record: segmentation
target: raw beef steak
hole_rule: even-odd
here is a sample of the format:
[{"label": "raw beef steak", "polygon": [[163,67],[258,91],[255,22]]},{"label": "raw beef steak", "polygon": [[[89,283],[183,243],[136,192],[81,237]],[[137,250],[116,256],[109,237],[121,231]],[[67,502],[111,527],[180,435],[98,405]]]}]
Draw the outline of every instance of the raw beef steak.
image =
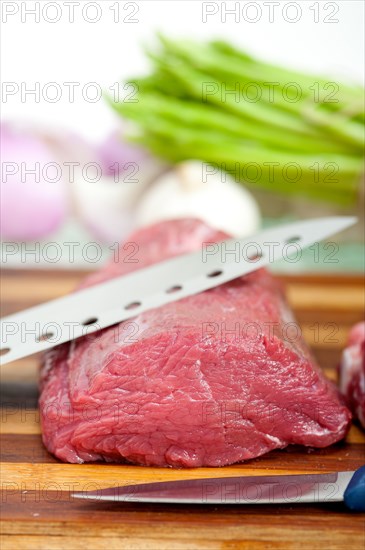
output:
[{"label": "raw beef steak", "polygon": [[340,366],[340,390],[345,396],[349,406],[354,414],[365,429],[365,322],[361,322],[352,327],[346,347],[343,351]]},{"label": "raw beef steak", "polygon": [[[280,289],[271,275],[263,269],[227,284],[138,315],[131,320],[47,352],[42,370],[40,404],[44,443],[48,450],[64,461],[80,463],[84,461],[127,461],[144,465],[181,467],[222,466],[259,456],[271,450],[292,444],[325,447],[343,438],[349,426],[350,414],[333,385],[323,375],[306,348]],[[201,247],[203,242],[216,242],[228,237],[195,219],[162,222],[137,232],[120,249],[120,258],[85,282],[89,285]],[[125,297],[115,296],[116,303],[125,304]]]}]

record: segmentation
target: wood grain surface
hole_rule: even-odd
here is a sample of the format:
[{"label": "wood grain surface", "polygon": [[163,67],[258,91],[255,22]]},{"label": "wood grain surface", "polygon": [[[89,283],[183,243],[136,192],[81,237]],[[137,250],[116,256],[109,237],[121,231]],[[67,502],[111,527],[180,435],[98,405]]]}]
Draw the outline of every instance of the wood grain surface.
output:
[{"label": "wood grain surface", "polygon": [[[34,356],[2,367],[1,376],[1,544],[2,550],[104,549],[149,550],[242,549],[255,550],[264,549],[321,550],[342,549],[363,550],[365,546],[364,514],[351,514],[341,504],[285,505],[163,505],[135,503],[111,503],[73,500],[71,492],[147,481],[218,476],[258,475],[354,470],[365,462],[364,434],[355,424],[345,441],[325,449],[306,449],[293,446],[232,467],[179,470],[103,464],[64,465],[48,453],[42,445],[37,407],[38,357]],[[287,294],[306,339],[327,376],[336,380],[336,366],[350,326],[364,317],[364,288],[360,276],[281,276],[287,288]],[[77,272],[3,271],[1,288],[2,316],[70,292],[84,274]]]}]

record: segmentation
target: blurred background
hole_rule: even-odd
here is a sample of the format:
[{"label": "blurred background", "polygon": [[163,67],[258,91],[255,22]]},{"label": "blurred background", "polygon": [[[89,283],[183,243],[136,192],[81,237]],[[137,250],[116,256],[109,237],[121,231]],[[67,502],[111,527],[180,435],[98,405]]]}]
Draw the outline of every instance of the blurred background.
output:
[{"label": "blurred background", "polygon": [[4,268],[27,267],[92,269],[111,258],[117,245],[136,228],[169,217],[196,216],[236,236],[251,235],[261,228],[295,219],[340,213],[355,213],[361,222],[341,236],[339,249],[326,246],[306,251],[301,262],[284,262],[273,267],[280,271],[361,271],[363,267],[363,248],[364,32],[364,3],[359,1],[315,2],[197,2],[191,1],[81,2],[2,2],[2,102],[1,147],[2,158],[1,203],[2,260]]}]

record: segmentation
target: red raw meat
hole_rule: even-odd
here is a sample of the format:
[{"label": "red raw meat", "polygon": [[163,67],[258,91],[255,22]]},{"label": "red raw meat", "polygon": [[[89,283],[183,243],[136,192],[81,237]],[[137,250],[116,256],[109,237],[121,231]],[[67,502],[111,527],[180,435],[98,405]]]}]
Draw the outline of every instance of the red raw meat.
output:
[{"label": "red raw meat", "polygon": [[[40,407],[44,442],[48,450],[64,461],[78,462],[102,460],[120,462],[127,461],[144,465],[181,467],[222,466],[256,457],[276,448],[283,448],[292,443],[322,448],[342,439],[348,430],[351,416],[333,385],[324,376],[307,349],[277,283],[267,271],[261,270],[210,290],[141,314],[131,320],[47,352],[42,370]],[[131,256],[136,245],[121,245],[119,260],[89,278],[84,286],[135,270],[176,255],[199,249],[203,242],[216,242],[228,237],[195,219],[162,222],[137,232],[128,240],[138,244],[138,252]],[[125,297],[115,296],[116,303],[125,301]]]},{"label": "red raw meat", "polygon": [[365,322],[360,322],[351,329],[346,347],[343,351],[340,366],[340,390],[345,396],[349,406],[353,413],[359,420],[365,429]]}]

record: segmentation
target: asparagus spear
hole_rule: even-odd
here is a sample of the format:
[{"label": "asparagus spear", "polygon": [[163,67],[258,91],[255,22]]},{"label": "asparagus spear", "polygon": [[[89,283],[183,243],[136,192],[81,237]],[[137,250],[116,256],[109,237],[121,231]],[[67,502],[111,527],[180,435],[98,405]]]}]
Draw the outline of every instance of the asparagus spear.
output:
[{"label": "asparagus spear", "polygon": [[[201,83],[210,83],[212,87],[225,93],[227,87],[229,92],[235,77],[237,84],[248,81],[241,76],[245,74],[241,62],[240,66],[241,72],[237,75],[237,66],[229,59],[219,59],[219,55],[212,60],[207,48],[196,48],[192,52],[189,43],[181,43],[170,41],[161,36],[163,43],[169,47],[169,56],[174,55],[195,67],[199,67],[201,73],[200,78]],[[307,108],[303,109],[303,102],[291,102],[281,95],[277,93],[275,97],[275,106],[301,116],[305,120],[308,116],[312,116],[310,122],[331,133],[336,137],[357,147],[362,151],[365,145],[363,125],[349,119],[338,113],[334,120],[330,114],[315,112],[314,108],[312,113]],[[270,102],[273,91],[270,87],[263,86],[259,88],[261,96],[256,104],[245,99],[237,102],[250,111],[253,116],[265,111],[265,103]],[[289,78],[288,71],[282,70],[287,79],[280,80],[276,75],[276,79],[270,80],[270,76],[272,67],[264,64],[266,72],[252,64],[248,82],[254,83],[260,80],[260,75],[266,74],[265,79],[261,76],[261,83],[268,82],[279,82],[279,87],[283,88],[283,84],[287,83]],[[308,108],[308,97],[311,93],[310,89],[316,81],[295,72],[289,81],[298,84],[303,91],[307,91],[304,104]],[[177,68],[181,77],[189,77],[183,63],[177,66],[176,61],[169,70],[177,77]],[[347,88],[347,102],[343,105],[348,106],[349,102],[360,99],[358,89]],[[218,81],[213,74],[223,75],[230,75],[230,79]],[[157,56],[152,56],[156,63],[166,63],[166,60],[162,60]],[[225,99],[228,104],[238,103],[230,96]],[[280,121],[283,125],[290,122],[283,115]],[[280,110],[276,110],[276,121],[280,120]],[[324,88],[328,82],[322,80],[320,85]],[[195,71],[195,81],[199,79],[199,72]],[[236,89],[238,96],[242,90],[239,85]],[[286,129],[295,130],[294,126],[288,125]],[[189,78],[194,78],[193,73],[191,69]],[[258,109],[258,102],[261,102],[261,109]],[[222,93],[218,97],[222,102]],[[208,99],[214,100],[214,96]],[[315,106],[316,102],[311,101]]]},{"label": "asparagus spear", "polygon": [[260,148],[246,142],[241,142],[223,135],[217,131],[211,131],[208,136],[205,131],[182,126],[176,134],[174,124],[164,120],[152,113],[146,120],[146,127],[151,129],[146,131],[146,135],[155,142],[154,153],[158,143],[168,143],[165,156],[170,160],[179,160],[196,158],[210,163],[217,164],[224,170],[238,170],[241,176],[240,180],[266,188],[283,191],[291,187],[294,192],[299,188],[304,189],[303,194],[317,198],[332,193],[332,200],[345,197],[352,198],[357,186],[357,175],[361,169],[361,158],[338,155],[307,155]]},{"label": "asparagus spear", "polygon": [[[325,188],[324,186],[310,187],[303,184],[303,182],[290,184],[278,178],[274,181],[268,180],[250,181],[240,175],[237,180],[252,188],[259,187],[275,192],[286,194],[304,196],[311,199],[336,203],[342,206],[348,206],[353,203],[357,195],[357,189],[352,186],[342,189],[332,189],[329,182]],[[158,138],[152,134],[147,133],[142,136],[130,138],[135,142],[146,146],[154,153],[174,163],[189,159],[193,159],[202,160],[204,152],[197,147],[193,155],[187,153],[180,148],[176,148],[174,143],[167,139],[163,140]],[[225,161],[219,162],[212,160],[215,151],[210,152],[205,161],[212,165],[224,170]],[[353,174],[349,176],[349,181],[352,182]]]},{"label": "asparagus spear", "polygon": [[[317,82],[320,94],[319,99],[323,99],[328,96],[329,91],[326,87],[331,80],[330,78],[325,79],[317,75],[310,75],[289,69],[273,65],[251,57],[224,41],[216,40],[210,43],[211,48],[217,52],[226,53],[233,62],[238,61],[249,63],[256,66],[259,80],[261,80],[263,74],[267,79],[270,74],[274,81],[278,80],[282,83],[297,82],[301,84],[303,90],[313,99],[313,84]],[[363,90],[361,86],[349,86],[342,82],[339,85],[338,93],[335,98],[346,104],[355,101],[362,101],[362,110],[364,113],[363,96]],[[238,74],[242,67],[241,65],[236,65],[236,74]],[[328,106],[336,105],[336,103],[327,103]]]},{"label": "asparagus spear", "polygon": [[113,104],[110,98],[108,99],[118,112],[136,120],[143,124],[151,111],[160,117],[164,117],[173,121],[177,124],[188,124],[193,127],[204,129],[208,132],[213,128],[229,136],[256,142],[257,144],[261,143],[275,149],[284,149],[303,152],[312,152],[314,148],[331,153],[341,153],[345,149],[336,143],[324,142],[317,138],[310,138],[300,135],[284,133],[274,127],[261,123],[254,123],[249,120],[243,120],[213,105],[207,105],[203,110],[198,103],[167,97],[162,94],[153,91],[148,93],[144,90],[137,109],[130,103]]},{"label": "asparagus spear", "polygon": [[[326,80],[279,68],[257,60],[220,41],[198,46],[193,43],[171,40],[161,37],[161,51],[149,54],[154,66],[153,74],[135,81],[139,89],[139,102],[130,104],[124,103],[112,104],[119,114],[135,121],[141,133],[133,138],[148,147],[157,154],[174,162],[195,158],[217,165],[228,171],[234,170],[238,179],[252,185],[280,192],[302,194],[312,198],[348,204],[355,200],[360,176],[363,168],[362,163],[364,139],[364,110],[361,105],[362,90],[349,86],[340,86],[337,104],[327,104],[322,94],[314,101],[310,85],[316,82],[324,88]],[[257,101],[242,100],[229,94],[224,97],[224,86],[244,85],[255,81],[264,91]],[[294,96],[288,89],[286,99],[281,93],[273,101],[261,84],[279,81],[278,89],[283,90],[287,82],[297,81],[303,90],[303,97],[296,101],[290,101]],[[202,95],[207,82],[211,86],[209,94]],[[256,172],[256,176],[251,177],[248,167]]]}]

